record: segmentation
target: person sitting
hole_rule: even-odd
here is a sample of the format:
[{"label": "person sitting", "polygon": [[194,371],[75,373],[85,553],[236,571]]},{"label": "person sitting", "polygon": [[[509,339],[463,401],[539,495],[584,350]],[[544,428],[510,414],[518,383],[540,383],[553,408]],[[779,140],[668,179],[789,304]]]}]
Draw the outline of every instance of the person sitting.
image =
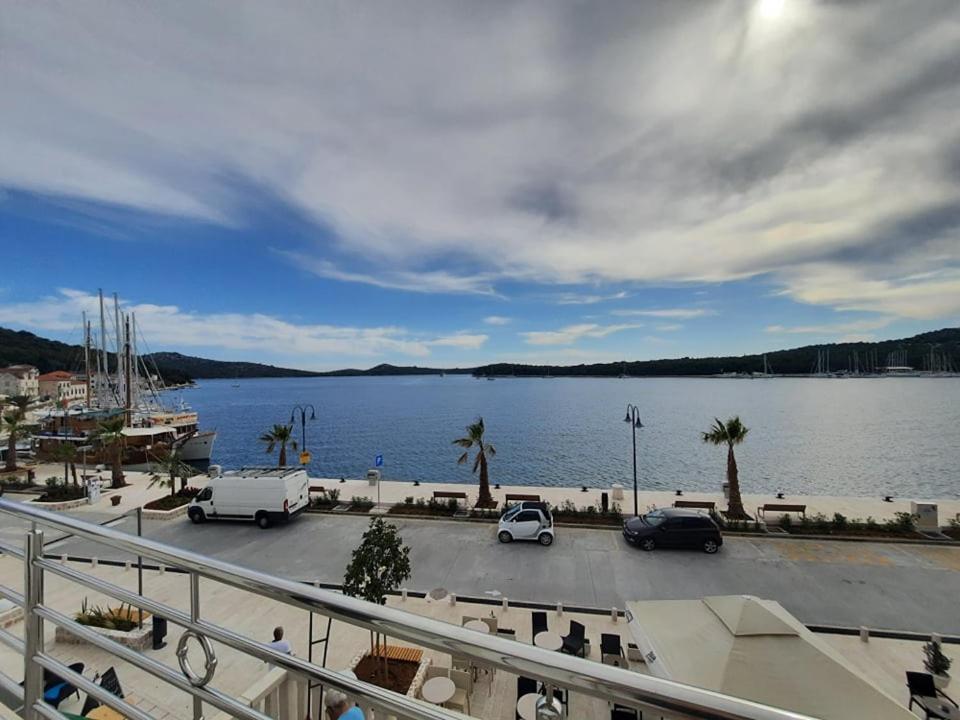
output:
[{"label": "person sitting", "polygon": [[326,691],[324,702],[329,720],[365,720],[364,714],[360,708],[354,704],[351,704],[345,694],[335,689],[331,689]]},{"label": "person sitting", "polygon": [[291,655],[293,654],[291,645],[288,641],[283,639],[284,633],[284,628],[281,626],[276,626],[273,631],[273,641],[267,644],[268,646],[275,650],[284,654]]}]

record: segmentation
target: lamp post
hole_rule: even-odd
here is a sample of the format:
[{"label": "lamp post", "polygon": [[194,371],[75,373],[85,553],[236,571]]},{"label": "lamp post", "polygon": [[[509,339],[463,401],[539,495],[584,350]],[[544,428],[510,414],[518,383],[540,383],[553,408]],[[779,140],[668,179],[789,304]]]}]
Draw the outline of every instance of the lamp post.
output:
[{"label": "lamp post", "polygon": [[306,451],[305,427],[307,418],[308,409],[310,413],[309,420],[316,420],[315,409],[312,404],[307,404],[302,406],[298,404],[294,406],[291,413],[290,422],[291,426],[294,422],[297,413],[299,410],[301,426],[301,451]]},{"label": "lamp post", "polygon": [[631,425],[633,454],[633,484],[634,506],[634,516],[639,516],[638,507],[637,468],[636,437],[636,430],[643,427],[639,413],[639,408],[632,403],[627,405],[626,417],[623,420]]}]

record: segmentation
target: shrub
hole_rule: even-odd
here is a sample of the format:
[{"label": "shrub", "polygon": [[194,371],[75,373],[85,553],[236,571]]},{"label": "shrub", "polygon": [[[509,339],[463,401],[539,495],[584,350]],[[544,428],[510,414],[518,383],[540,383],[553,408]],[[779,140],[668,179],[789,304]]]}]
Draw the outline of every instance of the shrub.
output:
[{"label": "shrub", "polygon": [[815,531],[825,533],[831,529],[831,523],[823,513],[817,513],[810,518],[809,523]]},{"label": "shrub", "polygon": [[864,522],[864,526],[867,531],[875,532],[880,529],[880,526],[872,516],[868,516]]},{"label": "shrub", "polygon": [[414,501],[414,497],[412,496],[408,496],[404,498],[404,505],[413,505]]},{"label": "shrub", "polygon": [[188,486],[179,490],[176,494],[178,497],[191,499],[200,493],[200,489],[192,486]]},{"label": "shrub", "polygon": [[793,526],[793,522],[791,516],[786,514],[781,517],[779,521],[779,525],[784,531],[789,532]]},{"label": "shrub", "polygon": [[834,530],[842,531],[847,529],[848,525],[848,521],[846,517],[838,512],[835,512],[833,516],[832,525]]},{"label": "shrub", "polygon": [[929,673],[935,675],[947,675],[951,666],[952,662],[942,651],[940,643],[930,639],[923,647],[924,657],[924,666]]},{"label": "shrub", "polygon": [[133,610],[129,604],[121,604],[120,608],[103,608],[99,606],[90,607],[86,598],[84,598],[79,612],[75,614],[75,620],[82,625],[120,631],[130,631],[137,627],[140,610]]},{"label": "shrub", "polygon": [[326,490],[326,494],[329,499],[331,503],[338,503],[341,491],[337,488]]},{"label": "shrub", "polygon": [[446,509],[451,512],[456,512],[458,508],[458,504],[457,499],[453,498],[448,498],[446,504]]},{"label": "shrub", "polygon": [[913,531],[914,527],[914,516],[908,512],[896,512],[894,518],[885,520],[884,525],[885,529],[896,532],[904,532],[908,533]]},{"label": "shrub", "polygon": [[354,509],[363,510],[368,510],[373,507],[375,503],[369,498],[365,496],[362,497],[354,496],[351,499],[351,505]]}]

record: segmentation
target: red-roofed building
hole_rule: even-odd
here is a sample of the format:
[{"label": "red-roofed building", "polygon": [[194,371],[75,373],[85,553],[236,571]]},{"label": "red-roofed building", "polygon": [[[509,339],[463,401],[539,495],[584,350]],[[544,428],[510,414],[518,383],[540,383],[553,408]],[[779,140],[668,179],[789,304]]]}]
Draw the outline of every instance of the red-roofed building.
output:
[{"label": "red-roofed building", "polygon": [[86,382],[84,378],[65,371],[54,371],[40,375],[38,379],[39,393],[42,397],[48,397],[60,404],[74,405],[80,403],[85,403],[87,399]]}]

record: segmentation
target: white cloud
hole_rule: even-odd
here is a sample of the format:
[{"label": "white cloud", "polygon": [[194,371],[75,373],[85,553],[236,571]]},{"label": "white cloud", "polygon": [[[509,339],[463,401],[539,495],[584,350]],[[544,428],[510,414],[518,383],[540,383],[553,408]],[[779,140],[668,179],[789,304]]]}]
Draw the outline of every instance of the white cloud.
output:
[{"label": "white cloud", "polygon": [[485,324],[497,326],[502,326],[510,324],[513,320],[511,318],[503,316],[492,315],[484,318],[483,321]]},{"label": "white cloud", "polygon": [[782,334],[796,334],[843,335],[860,337],[866,332],[883,328],[887,326],[894,320],[890,316],[885,318],[867,319],[825,324],[794,326],[772,325],[766,327],[765,331],[769,333]]},{"label": "white cloud", "polygon": [[556,304],[565,305],[590,305],[608,301],[623,299],[628,297],[628,293],[623,291],[605,295],[573,293],[561,293],[553,297]]},{"label": "white cloud", "polygon": [[641,316],[671,319],[690,319],[707,316],[716,315],[716,311],[704,308],[670,308],[668,309],[627,309],[610,311],[613,315],[626,317],[637,316]]},{"label": "white cloud", "polygon": [[535,331],[521,333],[526,343],[534,345],[567,345],[575,343],[584,338],[602,338],[621,331],[643,327],[639,324],[624,324],[603,326],[593,323],[570,325],[554,331]]},{"label": "white cloud", "polygon": [[[4,111],[0,116],[0,186],[228,224],[244,223],[252,187],[333,232],[336,255],[352,262],[313,269],[324,277],[418,291],[488,293],[505,277],[555,283],[707,283],[762,276],[801,302],[920,318],[946,317],[960,312],[960,151],[960,82],[956,71],[960,10],[955,2],[794,3],[774,20],[739,2],[589,4],[566,2],[483,5],[425,1],[412,8],[404,4],[250,3],[237,13],[229,6],[126,3],[8,3],[4,10]],[[416,272],[420,269],[444,267],[450,260],[477,273]],[[341,268],[390,267],[383,275]],[[941,269],[953,270],[954,277],[930,277]],[[585,294],[588,304],[608,298]]]},{"label": "white cloud", "polygon": [[684,326],[681,324],[671,323],[669,324],[661,324],[656,326],[658,330],[666,332],[673,332],[681,330]]},{"label": "white cloud", "polygon": [[[439,336],[418,334],[401,327],[356,327],[321,324],[297,324],[270,315],[229,313],[200,314],[169,305],[164,306],[145,303],[132,303],[121,299],[122,309],[135,313],[138,324],[152,348],[187,348],[194,347],[263,352],[265,348],[285,355],[306,358],[312,367],[338,356],[365,358],[399,354],[417,358],[429,356],[434,346],[465,350],[479,349],[486,341],[487,335],[464,333]],[[0,324],[49,331],[79,331],[83,310],[93,320],[99,317],[97,296],[75,290],[61,289],[58,294],[35,301],[0,304]]]}]

